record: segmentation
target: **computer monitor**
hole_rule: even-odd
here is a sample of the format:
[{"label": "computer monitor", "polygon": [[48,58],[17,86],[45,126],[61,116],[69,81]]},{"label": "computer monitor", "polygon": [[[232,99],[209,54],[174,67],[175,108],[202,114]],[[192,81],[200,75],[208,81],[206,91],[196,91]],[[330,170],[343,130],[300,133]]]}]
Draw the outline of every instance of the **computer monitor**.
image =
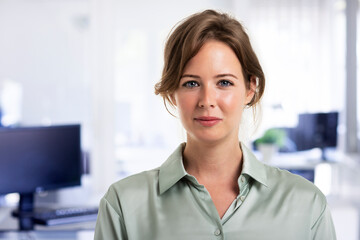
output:
[{"label": "computer monitor", "polygon": [[325,159],[324,152],[325,148],[333,147],[337,147],[337,136],[338,116],[338,112],[329,112],[327,113],[313,113],[299,114],[299,122],[296,130],[297,132],[297,140],[296,138],[297,146],[297,150],[306,150],[314,148],[319,148],[323,150],[323,159]]},{"label": "computer monitor", "polygon": [[20,220],[20,229],[32,229],[31,215],[34,207],[34,193],[49,190],[57,189],[72,186],[76,186],[81,184],[81,154],[80,125],[64,125],[60,126],[0,128],[0,195],[11,193],[20,193],[20,198],[18,216]]}]

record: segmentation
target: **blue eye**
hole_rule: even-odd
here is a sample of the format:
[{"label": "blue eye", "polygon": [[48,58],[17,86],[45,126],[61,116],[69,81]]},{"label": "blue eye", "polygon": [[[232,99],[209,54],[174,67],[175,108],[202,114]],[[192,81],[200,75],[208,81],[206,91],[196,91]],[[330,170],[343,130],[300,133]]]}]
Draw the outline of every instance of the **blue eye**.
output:
[{"label": "blue eye", "polygon": [[182,86],[183,86],[187,88],[193,88],[199,86],[199,84],[195,81],[189,81],[185,82]]},{"label": "blue eye", "polygon": [[235,85],[233,83],[227,80],[221,80],[217,83],[222,87],[226,87]]}]

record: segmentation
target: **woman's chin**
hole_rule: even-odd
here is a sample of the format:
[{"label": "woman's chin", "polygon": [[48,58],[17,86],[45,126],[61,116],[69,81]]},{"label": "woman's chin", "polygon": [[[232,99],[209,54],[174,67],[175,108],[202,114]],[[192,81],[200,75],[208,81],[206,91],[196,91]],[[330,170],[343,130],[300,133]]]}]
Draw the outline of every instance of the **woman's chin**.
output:
[{"label": "woman's chin", "polygon": [[195,141],[201,143],[207,144],[218,143],[225,140],[227,138],[217,133],[210,134],[208,133],[206,134],[191,134],[193,135],[188,134],[187,139],[189,141]]}]

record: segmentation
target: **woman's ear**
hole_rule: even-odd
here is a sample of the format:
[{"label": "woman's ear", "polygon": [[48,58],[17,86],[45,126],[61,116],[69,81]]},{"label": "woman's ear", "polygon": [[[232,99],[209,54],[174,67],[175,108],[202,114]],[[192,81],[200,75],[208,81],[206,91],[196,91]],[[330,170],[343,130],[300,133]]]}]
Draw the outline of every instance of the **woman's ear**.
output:
[{"label": "woman's ear", "polygon": [[247,91],[246,102],[247,106],[250,102],[251,103],[255,96],[257,84],[257,77],[255,76],[251,76],[250,78],[249,85]]}]

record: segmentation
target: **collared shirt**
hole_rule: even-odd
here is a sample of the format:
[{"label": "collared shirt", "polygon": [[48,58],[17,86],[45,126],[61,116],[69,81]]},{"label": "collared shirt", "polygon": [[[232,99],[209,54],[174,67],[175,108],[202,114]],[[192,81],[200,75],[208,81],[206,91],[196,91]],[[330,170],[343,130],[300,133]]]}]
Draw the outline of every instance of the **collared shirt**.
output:
[{"label": "collared shirt", "polygon": [[248,148],[244,144],[240,145],[243,152],[243,167],[242,172],[238,179],[239,194],[228,209],[224,216],[220,218],[209,193],[203,185],[199,184],[195,177],[188,174],[184,168],[182,155],[185,144],[181,144],[161,167],[128,177],[113,184],[100,202],[99,212],[95,232],[95,240],[125,239],[134,240],[185,240],[189,239],[193,240],[218,240],[222,239],[231,240],[239,239],[250,240],[262,240],[266,239],[275,240],[304,240],[311,239],[332,240],[336,238],[330,212],[325,197],[318,188],[308,181],[301,177],[280,169],[266,165],[258,161]]}]

